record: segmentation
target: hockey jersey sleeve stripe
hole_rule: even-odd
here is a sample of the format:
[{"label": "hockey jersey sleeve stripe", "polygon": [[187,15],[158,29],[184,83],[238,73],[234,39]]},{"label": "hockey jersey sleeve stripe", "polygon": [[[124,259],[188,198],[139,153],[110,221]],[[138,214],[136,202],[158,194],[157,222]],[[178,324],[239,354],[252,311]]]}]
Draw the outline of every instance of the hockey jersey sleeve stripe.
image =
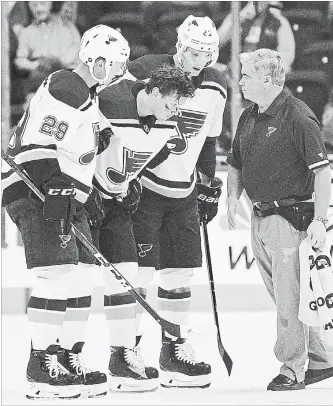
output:
[{"label": "hockey jersey sleeve stripe", "polygon": [[91,104],[92,106],[92,102],[90,98],[89,98],[77,109],[83,111],[90,107]]},{"label": "hockey jersey sleeve stripe", "polygon": [[190,182],[173,181],[169,181],[165,179],[160,178],[153,173],[148,170],[150,169],[146,169],[143,174],[147,179],[149,179],[155,183],[159,185],[164,186],[169,188],[173,188],[186,189],[190,188],[193,182],[194,178],[194,173],[192,173],[190,180]]},{"label": "hockey jersey sleeve stripe", "polygon": [[225,89],[221,86],[218,84],[214,82],[203,82],[201,86],[199,87],[202,89],[208,89],[218,91],[225,100],[227,97],[227,93]]},{"label": "hockey jersey sleeve stripe", "polygon": [[78,109],[81,111],[85,111],[89,109],[93,104],[92,105],[92,101],[90,101],[87,105],[82,108]]},{"label": "hockey jersey sleeve stripe", "polygon": [[22,180],[18,174],[12,170],[6,173],[2,173],[2,188],[5,189],[7,188],[14,183]]},{"label": "hockey jersey sleeve stripe", "polygon": [[15,156],[14,159],[17,164],[22,164],[26,162],[38,160],[49,159],[57,159],[56,149],[55,145],[44,146],[30,145],[30,146]]},{"label": "hockey jersey sleeve stripe", "polygon": [[313,169],[317,169],[321,167],[323,167],[329,165],[329,161],[327,160],[323,160],[325,161],[321,161],[310,165],[308,167],[313,170]]}]

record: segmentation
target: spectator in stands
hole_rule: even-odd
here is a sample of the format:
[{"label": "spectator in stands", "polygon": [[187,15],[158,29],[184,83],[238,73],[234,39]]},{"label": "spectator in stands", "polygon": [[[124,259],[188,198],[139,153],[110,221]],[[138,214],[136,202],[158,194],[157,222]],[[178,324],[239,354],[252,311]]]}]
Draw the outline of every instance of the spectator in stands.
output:
[{"label": "spectator in stands", "polygon": [[18,38],[18,48],[16,54],[15,64],[19,72],[28,72],[29,76],[26,82],[27,101],[31,98],[31,94],[35,92],[44,79],[51,73],[62,68],[72,69],[78,64],[78,52],[80,44],[80,35],[75,25],[68,19],[62,19],[60,15],[51,12],[53,2],[49,1],[30,1],[28,3],[33,19],[30,25],[21,29]]},{"label": "spectator in stands", "polygon": [[325,146],[328,154],[333,154],[333,88],[332,86],[329,100],[326,106],[325,107],[322,119],[322,130]]},{"label": "spectator in stands", "polygon": [[[282,3],[274,1],[250,1],[239,13],[241,32],[241,52],[251,52],[260,48],[266,48],[278,51],[283,56],[286,67],[286,72],[290,71],[293,62],[295,58],[295,42],[292,29],[288,21],[281,13]],[[231,56],[230,47],[232,32],[232,16],[230,13],[224,20],[218,30],[220,41],[220,62],[229,64]]]}]

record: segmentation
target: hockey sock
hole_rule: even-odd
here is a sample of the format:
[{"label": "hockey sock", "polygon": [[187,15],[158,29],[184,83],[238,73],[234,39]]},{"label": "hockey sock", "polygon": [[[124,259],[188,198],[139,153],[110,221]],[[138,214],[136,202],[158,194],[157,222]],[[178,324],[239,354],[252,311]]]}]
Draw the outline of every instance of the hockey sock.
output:
[{"label": "hockey sock", "polygon": [[91,295],[94,285],[94,280],[97,274],[97,270],[95,265],[79,263],[77,266],[74,266],[73,275],[73,280],[68,292],[67,307],[64,322],[59,335],[59,341],[62,347],[66,349],[71,350],[76,342],[85,342],[86,329],[91,307]]},{"label": "hockey sock", "polygon": [[[151,267],[139,267],[137,276],[135,280],[134,285],[138,293],[146,300],[147,295],[147,291],[154,276],[155,268]],[[141,325],[141,321],[143,312],[143,308],[137,301],[136,306],[136,330],[137,328],[136,334],[140,336],[142,335]]]},{"label": "hockey sock", "polygon": [[189,314],[191,294],[190,288],[183,288],[170,290],[166,290],[159,287],[158,290],[158,307],[160,316],[167,320],[176,324],[183,325],[188,325]]},{"label": "hockey sock", "polygon": [[158,290],[158,302],[159,312],[163,318],[176,324],[185,326],[188,325],[191,295],[190,282],[194,272],[192,268],[164,268],[159,271],[161,280]]},{"label": "hockey sock", "polygon": [[40,267],[33,270],[36,276],[32,292],[27,309],[29,326],[31,335],[32,347],[38,350],[46,350],[51,344],[56,344],[60,329],[63,323],[66,308],[68,287],[70,286],[72,274],[71,275],[72,265],[58,265],[53,267]]},{"label": "hockey sock", "polygon": [[[110,346],[123,346],[127,348],[132,348],[135,346],[136,332],[136,301],[108,271],[104,269],[104,274],[106,285],[104,299],[104,305],[105,315],[109,331],[109,342]],[[124,276],[127,279],[132,283],[137,273],[137,263],[120,263],[115,265],[116,267]]]},{"label": "hockey sock", "polygon": [[91,296],[84,296],[86,297],[68,298],[67,303],[66,313],[63,325],[61,329],[59,340],[60,343],[63,348],[71,350],[76,342],[85,342],[85,335],[86,327],[90,312],[91,304]]}]

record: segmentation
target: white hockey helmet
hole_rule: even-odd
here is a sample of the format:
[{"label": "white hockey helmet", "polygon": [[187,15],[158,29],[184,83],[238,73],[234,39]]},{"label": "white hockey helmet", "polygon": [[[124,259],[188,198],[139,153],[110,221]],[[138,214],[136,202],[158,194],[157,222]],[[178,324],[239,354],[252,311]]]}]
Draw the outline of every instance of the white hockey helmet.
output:
[{"label": "white hockey helmet", "polygon": [[[109,75],[111,68],[112,62],[127,62],[130,54],[130,48],[128,42],[119,31],[105,25],[97,25],[86,31],[81,40],[79,55],[80,60],[89,67],[90,73],[95,80],[102,84],[106,80]],[[103,58],[107,61],[105,65],[106,71],[106,77],[102,80],[95,77],[93,73],[93,67],[97,58]]]},{"label": "white hockey helmet", "polygon": [[212,52],[212,59],[210,63],[208,63],[206,67],[214,65],[217,61],[219,53],[219,37],[214,22],[208,17],[195,17],[190,14],[179,27],[178,32],[178,40],[176,46],[178,52],[184,52],[189,47],[199,51]]}]

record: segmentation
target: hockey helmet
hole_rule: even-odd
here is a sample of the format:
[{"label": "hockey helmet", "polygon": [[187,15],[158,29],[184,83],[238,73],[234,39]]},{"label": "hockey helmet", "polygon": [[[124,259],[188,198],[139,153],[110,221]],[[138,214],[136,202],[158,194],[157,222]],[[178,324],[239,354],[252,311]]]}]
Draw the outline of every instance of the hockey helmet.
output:
[{"label": "hockey helmet", "polygon": [[[112,62],[120,62],[127,63],[130,53],[130,48],[127,41],[119,31],[105,25],[97,25],[86,31],[82,38],[79,53],[79,57],[82,62],[87,65],[93,78],[101,84],[106,80],[109,75],[111,68]],[[93,69],[95,62],[99,58],[103,58],[107,61],[105,65],[106,71],[106,77],[102,80],[95,77],[93,73]]]},{"label": "hockey helmet", "polygon": [[212,52],[212,60],[207,65],[207,67],[215,64],[218,58],[219,52],[219,37],[214,22],[208,17],[195,17],[190,14],[179,27],[178,32],[178,40],[176,46],[178,52],[184,52],[189,47],[199,51]]}]

